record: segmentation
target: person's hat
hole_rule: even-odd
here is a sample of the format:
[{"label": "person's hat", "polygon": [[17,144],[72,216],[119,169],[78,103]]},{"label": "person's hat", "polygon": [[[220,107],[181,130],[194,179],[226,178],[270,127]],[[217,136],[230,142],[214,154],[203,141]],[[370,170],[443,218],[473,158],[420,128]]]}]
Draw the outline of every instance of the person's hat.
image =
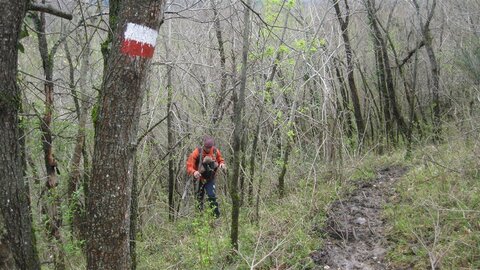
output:
[{"label": "person's hat", "polygon": [[214,139],[212,137],[206,136],[205,138],[204,136],[203,144],[205,148],[210,148],[214,146]]}]

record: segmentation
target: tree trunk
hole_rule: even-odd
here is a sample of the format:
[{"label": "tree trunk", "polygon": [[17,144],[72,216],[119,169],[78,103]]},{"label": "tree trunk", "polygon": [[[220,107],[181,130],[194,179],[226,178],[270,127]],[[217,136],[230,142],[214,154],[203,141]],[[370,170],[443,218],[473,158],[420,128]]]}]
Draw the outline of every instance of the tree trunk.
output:
[{"label": "tree trunk", "polygon": [[341,29],[342,33],[342,38],[344,42],[345,51],[346,55],[347,69],[347,79],[350,90],[352,102],[353,103],[355,120],[357,127],[359,146],[362,146],[365,130],[365,126],[363,118],[361,112],[361,107],[354,75],[353,51],[351,45],[350,38],[348,33],[348,29],[350,14],[349,6],[347,0],[345,0],[345,7],[347,12],[344,20],[339,5],[339,0],[333,0],[334,6]]},{"label": "tree trunk", "polygon": [[131,212],[130,223],[131,221],[129,235],[130,233],[130,252],[131,266],[131,270],[137,269],[137,263],[136,242],[136,238],[138,223],[138,201],[140,192],[138,186],[138,162],[135,156],[134,161],[133,175],[132,186],[132,194],[131,205],[130,209]]},{"label": "tree trunk", "polygon": [[226,56],[224,47],[224,43],[222,35],[222,31],[217,6],[216,0],[211,0],[211,5],[214,15],[214,25],[217,39],[218,43],[218,48],[220,59],[221,77],[220,86],[220,90],[216,98],[215,105],[213,108],[213,112],[212,121],[213,125],[219,122],[223,117],[224,112],[225,108],[223,104],[226,98],[227,93],[227,83],[226,60]]},{"label": "tree trunk", "polygon": [[433,140],[438,143],[440,141],[441,131],[441,118],[440,89],[440,69],[435,53],[433,49],[433,39],[430,28],[430,23],[433,18],[437,2],[436,0],[432,0],[432,6],[430,10],[428,8],[428,1],[427,4],[427,18],[424,24],[423,22],[423,18],[420,12],[420,8],[418,4],[417,0],[412,0],[417,11],[417,16],[420,21],[423,38],[425,44],[425,48],[429,59],[430,67],[432,75],[433,86],[431,90],[432,94],[433,112]]},{"label": "tree trunk", "polygon": [[376,21],[374,4],[370,0],[366,0],[365,5],[367,12],[368,17],[372,31],[373,40],[375,51],[375,59],[377,74],[377,82],[379,91],[380,99],[380,104],[383,109],[383,115],[384,129],[385,135],[387,139],[387,146],[389,142],[394,140],[393,115],[391,105],[389,101],[389,97],[387,85],[386,72],[384,64],[385,63],[383,51],[385,49],[382,43],[383,39]]},{"label": "tree trunk", "polygon": [[432,44],[430,31],[428,30],[426,35],[426,39],[430,39],[430,41],[426,43],[426,49],[429,59],[432,74],[433,86],[432,90],[433,102],[433,118],[434,134],[434,138],[435,142],[439,142],[441,135],[441,109],[439,91],[440,93],[440,71],[433,48]]},{"label": "tree trunk", "polygon": [[[414,117],[415,113],[414,106],[412,105],[410,108],[410,121],[407,136],[407,141],[406,158],[410,158],[411,157],[412,147],[412,141],[413,127],[415,119]],[[417,85],[418,63],[418,52],[415,52],[415,55],[413,71],[413,76],[411,90],[413,92],[415,92]],[[415,95],[412,95],[412,101],[411,99],[412,104],[416,104],[415,103]]]},{"label": "tree trunk", "polygon": [[[382,65],[384,69],[385,73],[385,77],[387,89],[388,99],[389,104],[392,111],[391,114],[395,121],[400,132],[405,135],[407,133],[407,129],[404,118],[401,113],[400,106],[397,102],[397,100],[395,92],[395,88],[391,65],[386,41],[380,30],[381,24],[376,15],[375,10],[375,0],[370,0],[373,2],[373,6],[371,6],[371,12],[372,19],[374,23],[374,28],[376,35],[375,35],[378,40],[381,47],[382,58],[383,60]],[[388,39],[388,32],[386,32],[387,37]]]},{"label": "tree trunk", "polygon": [[247,139],[249,135],[248,130],[244,130],[243,132],[241,146],[241,154],[240,175],[240,180],[239,178],[240,186],[240,205],[242,206],[244,205],[245,193],[245,183],[246,173],[245,175],[246,167],[246,161],[247,163],[246,156],[246,149]]},{"label": "tree trunk", "polygon": [[249,170],[248,192],[248,206],[252,206],[253,202],[253,198],[254,182],[256,161],[258,142],[260,134],[261,122],[263,118],[263,112],[264,104],[261,104],[261,108],[257,124],[255,129],[252,147],[252,150],[249,162],[249,166],[250,172]]},{"label": "tree trunk", "polygon": [[25,164],[21,136],[21,131],[19,126],[20,120],[18,114],[21,109],[21,94],[16,82],[17,77],[18,45],[20,30],[25,13],[28,1],[0,0],[0,64],[1,68],[0,75],[0,193],[0,224],[0,240],[2,244],[2,253],[12,253],[17,269],[40,269],[39,259],[36,249],[35,237],[32,225],[32,219],[30,205],[30,198],[28,182],[24,179]]},{"label": "tree trunk", "polygon": [[243,128],[243,119],[245,100],[245,93],[247,77],[247,70],[250,34],[250,10],[248,6],[252,1],[248,0],[244,8],[244,28],[243,37],[242,60],[242,65],[240,81],[240,86],[237,94],[235,91],[233,94],[234,116],[233,121],[235,125],[233,135],[233,169],[230,192],[232,200],[232,218],[230,239],[232,247],[234,250],[238,251],[238,239],[240,204],[240,200],[238,192],[238,185],[240,170],[240,166],[241,144]]},{"label": "tree trunk", "polygon": [[[103,76],[104,80],[107,75],[108,65],[108,59],[110,55],[112,48],[113,39],[115,34],[118,22],[118,18],[120,10],[120,6],[121,0],[109,0],[109,11],[108,13],[109,17],[108,32],[107,37],[105,41],[101,43],[101,51],[103,59]],[[96,104],[94,105],[92,113],[92,120],[95,127],[99,112],[101,94],[99,89]],[[86,183],[87,191],[88,189],[88,183]]]},{"label": "tree trunk", "polygon": [[339,82],[340,94],[341,100],[338,102],[339,106],[338,105],[340,114],[341,113],[340,117],[348,138],[352,138],[352,127],[351,116],[351,111],[349,107],[349,98],[344,79],[342,72],[340,70],[339,65],[339,61],[334,58],[333,60],[334,62],[335,75]]},{"label": "tree trunk", "polygon": [[[409,148],[411,145],[412,134],[414,126],[419,124],[419,120],[417,114],[415,113],[416,83],[418,55],[418,50],[425,45],[423,41],[419,42],[416,47],[409,51],[405,58],[401,62],[396,50],[395,43],[392,39],[388,30],[384,28],[381,24],[379,24],[382,28],[386,36],[386,38],[389,44],[394,57],[395,63],[397,67],[404,86],[405,94],[409,109],[409,121],[408,128],[405,122],[405,131],[404,131],[407,141],[407,153],[409,152]],[[415,60],[413,74],[414,79],[409,83],[405,75],[404,66],[411,58],[413,55]],[[392,14],[394,11],[392,8]]]},{"label": "tree trunk", "polygon": [[159,27],[163,20],[164,0],[146,0],[140,1],[128,0],[123,2],[119,9],[118,26],[115,32],[111,50],[108,57],[108,62],[101,93],[98,116],[95,129],[95,141],[92,174],[86,203],[87,207],[88,234],[87,241],[87,269],[127,269],[131,267],[129,243],[130,225],[130,213],[134,159],[136,152],[137,133],[144,92],[143,84],[153,52]]},{"label": "tree trunk", "polygon": [[[80,92],[75,90],[76,85],[74,75],[74,67],[68,47],[67,43],[65,43],[65,50],[70,69],[70,86],[72,90],[72,96],[77,107],[78,127],[75,145],[72,157],[70,161],[70,172],[67,191],[67,198],[68,206],[73,215],[71,222],[73,233],[81,239],[85,239],[85,219],[84,212],[82,208],[81,195],[77,193],[80,189],[83,178],[82,176],[81,163],[85,148],[86,128],[89,106],[89,98],[86,93],[87,89],[86,86],[89,75],[90,59],[90,41],[87,36],[85,40],[86,43],[82,54],[79,80]],[[84,167],[83,172],[89,168]],[[79,94],[81,98],[77,98]]]},{"label": "tree trunk", "polygon": [[291,146],[290,138],[287,138],[288,140],[287,144],[284,150],[282,164],[282,169],[278,179],[278,181],[279,187],[278,185],[279,190],[279,194],[280,198],[283,198],[285,194],[285,177],[287,170],[288,163],[291,150],[292,147]]},{"label": "tree trunk", "polygon": [[107,35],[107,39],[101,44],[101,51],[102,53],[104,66],[103,67],[104,75],[108,68],[108,58],[111,52],[113,39],[116,31],[117,26],[121,0],[110,0],[108,1],[109,5],[109,30]]},{"label": "tree trunk", "polygon": [[173,88],[172,87],[172,66],[168,64],[167,69],[167,92],[168,90],[167,99],[167,143],[169,151],[168,170],[168,194],[169,216],[169,221],[174,222],[175,213],[174,198],[173,199],[174,191],[175,172],[174,163],[174,154],[173,150],[175,142],[174,141],[174,136],[172,122],[173,115],[171,111],[172,109]]},{"label": "tree trunk", "polygon": [[34,20],[37,28],[38,46],[39,51],[42,61],[43,70],[45,79],[44,85],[45,103],[45,112],[40,127],[42,133],[41,137],[44,155],[44,159],[47,176],[47,180],[45,184],[47,193],[42,206],[42,213],[46,215],[48,220],[46,224],[46,229],[51,242],[51,246],[54,259],[55,268],[60,270],[65,268],[65,261],[60,230],[62,226],[61,203],[60,196],[57,189],[58,184],[57,175],[57,162],[53,153],[53,135],[51,129],[52,117],[54,106],[53,61],[56,49],[49,52],[45,29],[46,24],[45,13],[34,14]]}]

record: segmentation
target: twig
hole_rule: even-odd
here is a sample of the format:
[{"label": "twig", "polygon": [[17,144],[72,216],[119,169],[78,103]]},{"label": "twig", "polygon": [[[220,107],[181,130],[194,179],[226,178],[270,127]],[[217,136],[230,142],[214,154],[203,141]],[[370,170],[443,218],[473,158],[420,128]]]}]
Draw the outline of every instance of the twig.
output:
[{"label": "twig", "polygon": [[423,40],[416,46],[416,47],[407,53],[407,55],[398,66],[398,68],[402,68],[410,59],[416,52],[418,50],[424,46],[425,44]]},{"label": "twig", "polygon": [[168,113],[167,115],[152,126],[137,139],[137,145],[139,145],[144,138],[154,129],[166,119],[169,115]]},{"label": "twig", "polygon": [[435,161],[432,156],[428,155],[429,161],[434,164],[450,171],[453,172],[460,174],[461,174],[463,173],[457,170],[453,169],[452,169]]},{"label": "twig", "polygon": [[72,20],[73,18],[72,14],[60,10],[48,4],[32,3],[30,3],[28,7],[28,10],[42,12],[54,15],[68,20]]},{"label": "twig", "polygon": [[18,70],[18,72],[25,75],[41,81],[45,83],[51,83],[55,86],[65,89],[71,90],[72,88],[53,82],[55,81],[50,81],[36,76],[34,75],[21,70]]}]

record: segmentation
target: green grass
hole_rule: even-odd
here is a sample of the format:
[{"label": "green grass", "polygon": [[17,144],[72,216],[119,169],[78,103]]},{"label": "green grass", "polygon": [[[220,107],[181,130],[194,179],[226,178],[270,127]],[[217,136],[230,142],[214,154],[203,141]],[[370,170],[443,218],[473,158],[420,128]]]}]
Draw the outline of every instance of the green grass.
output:
[{"label": "green grass", "polygon": [[214,229],[210,226],[214,220],[208,215],[198,215],[190,208],[190,214],[172,223],[167,222],[164,209],[152,209],[148,216],[157,216],[143,226],[138,252],[139,269],[250,269],[253,265],[257,269],[274,269],[284,267],[288,269],[310,269],[315,266],[308,254],[322,247],[323,235],[321,229],[325,223],[328,205],[348,193],[356,181],[374,179],[378,169],[403,163],[403,153],[390,153],[384,156],[377,156],[372,153],[359,160],[351,161],[342,165],[327,164],[316,167],[317,173],[316,177],[299,160],[299,164],[291,164],[291,169],[287,175],[287,188],[286,197],[279,199],[275,186],[276,177],[270,173],[265,173],[259,210],[259,223],[255,219],[255,207],[241,207],[239,235],[239,252],[232,260],[228,258],[230,254],[230,215],[231,211],[230,198],[220,193],[222,216],[218,225]]},{"label": "green grass", "polygon": [[411,267],[415,269],[429,269],[433,266],[445,269],[480,269],[480,263],[480,197],[480,183],[478,147],[461,141],[451,141],[440,146],[430,146],[414,151],[412,161],[412,169],[399,183],[397,187],[398,196],[386,207],[386,215],[390,228],[387,234],[393,245],[388,256],[394,268]]},{"label": "green grass", "polygon": [[[222,216],[215,228],[210,225],[215,222],[210,215],[200,215],[196,214],[182,218],[173,223],[160,222],[156,225],[147,225],[143,231],[139,244],[139,269],[166,269],[170,267],[174,269],[248,269],[255,264],[258,269],[269,269],[283,265],[300,269],[304,266],[313,265],[308,255],[321,245],[321,236],[316,231],[323,223],[323,209],[328,201],[334,198],[335,186],[327,183],[328,187],[321,185],[313,196],[296,193],[290,193],[287,197],[273,201],[260,201],[260,219],[257,225],[255,221],[254,207],[243,207],[241,212],[240,221],[239,252],[232,260],[228,260],[230,253],[230,213],[231,207],[228,202],[228,198],[224,198],[221,204]],[[308,185],[301,180],[297,185]],[[297,192],[304,191],[298,188]]]},{"label": "green grass", "polygon": [[[429,269],[433,262],[443,269],[480,269],[480,172],[480,148],[477,143],[452,140],[440,146],[427,146],[413,151],[408,161],[404,160],[405,152],[400,150],[380,156],[373,152],[336,163],[308,164],[308,158],[299,153],[293,153],[286,179],[286,196],[279,200],[276,186],[277,174],[274,163],[265,165],[259,207],[260,219],[256,222],[255,206],[245,206],[241,207],[239,235],[239,253],[232,257],[230,246],[231,207],[230,198],[220,189],[218,193],[222,215],[217,223],[210,215],[197,214],[191,205],[182,211],[185,215],[173,222],[168,222],[165,188],[154,186],[148,196],[140,197],[140,230],[137,237],[137,255],[138,269],[250,269],[253,265],[257,269],[310,269],[315,267],[309,256],[311,252],[321,248],[324,236],[321,229],[325,223],[327,206],[352,191],[358,181],[367,181],[375,178],[377,169],[395,166],[408,166],[410,171],[396,184],[396,194],[385,208],[385,217],[387,221],[387,236],[392,246],[387,256],[392,268],[411,267],[415,269]],[[67,240],[64,247],[68,255],[67,262],[69,269],[82,269],[85,265],[81,243]],[[40,252],[43,261],[52,261],[47,256],[48,246],[39,217],[35,217]],[[42,269],[51,269],[53,265],[45,264]],[[224,186],[221,178],[218,183],[219,189]],[[145,197],[149,197],[149,203],[145,203]],[[259,185],[256,178],[255,189]],[[64,210],[67,219],[69,212]]]}]

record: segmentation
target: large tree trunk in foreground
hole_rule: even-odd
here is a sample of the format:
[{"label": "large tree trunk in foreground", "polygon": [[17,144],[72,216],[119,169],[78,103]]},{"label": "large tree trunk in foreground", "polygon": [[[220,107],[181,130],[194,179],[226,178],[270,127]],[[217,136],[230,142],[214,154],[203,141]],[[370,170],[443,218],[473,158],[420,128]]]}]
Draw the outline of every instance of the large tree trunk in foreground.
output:
[{"label": "large tree trunk in foreground", "polygon": [[24,171],[25,167],[21,134],[19,126],[20,119],[18,115],[21,105],[21,94],[16,82],[18,54],[17,48],[21,24],[26,11],[27,1],[0,0],[0,111],[0,224],[0,248],[3,253],[12,253],[17,269],[40,269],[39,261],[35,245],[35,237],[33,232],[28,183],[24,178]]},{"label": "large tree trunk in foreground", "polygon": [[92,177],[89,186],[87,201],[87,220],[88,224],[87,249],[87,269],[129,269],[131,264],[129,255],[130,249],[129,238],[130,222],[130,211],[133,171],[136,148],[138,126],[144,91],[143,85],[156,41],[156,35],[163,18],[164,0],[145,0],[141,1],[127,0],[120,7],[120,13],[111,51],[109,56],[99,103],[99,112],[95,129],[95,141]]}]

